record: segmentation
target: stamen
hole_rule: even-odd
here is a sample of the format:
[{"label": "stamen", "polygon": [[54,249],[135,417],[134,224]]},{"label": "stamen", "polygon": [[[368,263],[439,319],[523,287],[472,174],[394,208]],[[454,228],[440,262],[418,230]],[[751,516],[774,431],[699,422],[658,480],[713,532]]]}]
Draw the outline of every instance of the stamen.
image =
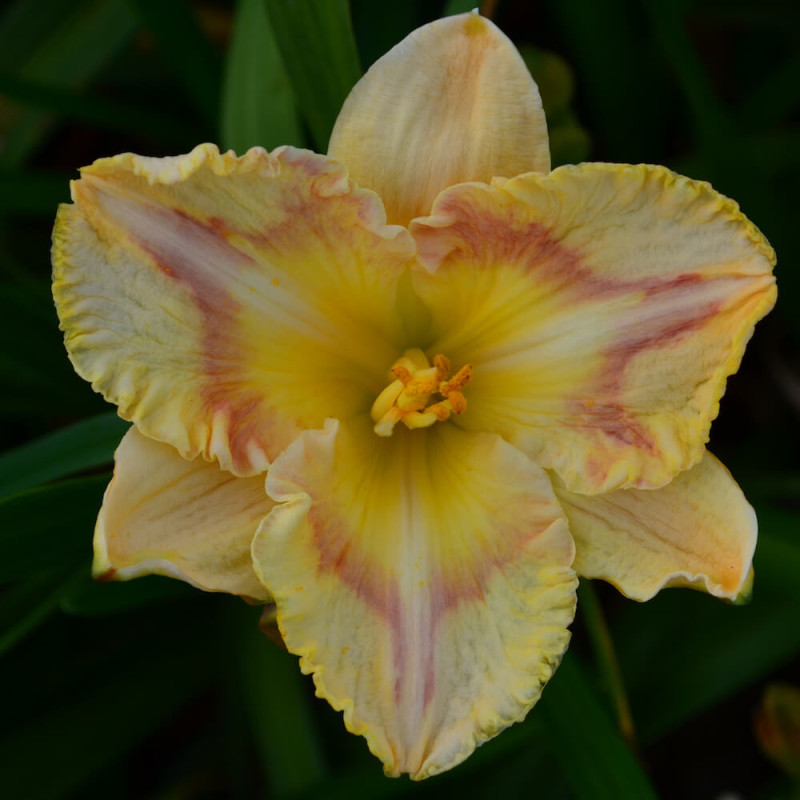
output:
[{"label": "stamen", "polygon": [[[432,366],[421,349],[410,349],[391,368],[390,373],[395,379],[380,393],[371,410],[375,434],[386,437],[391,435],[396,424],[401,421],[410,430],[429,427],[439,421],[445,421],[453,414],[463,414],[467,408],[467,401],[461,391],[472,379],[472,365],[465,365],[450,379],[450,360],[442,354],[434,355]],[[438,394],[440,399],[433,397]]]},{"label": "stamen", "polygon": [[463,394],[459,391],[453,391],[448,394],[448,399],[452,412],[457,415],[463,414],[466,410],[467,406],[467,401]]},{"label": "stamen", "polygon": [[433,361],[437,371],[437,376],[440,382],[446,380],[450,373],[451,368],[449,359],[443,355],[439,354],[434,357]]},{"label": "stamen", "polygon": [[403,386],[407,386],[412,381],[412,374],[408,368],[399,363],[392,367],[391,372],[402,384]]},{"label": "stamen", "polygon": [[403,389],[403,384],[398,380],[392,383],[382,391],[372,405],[371,412],[372,419],[376,422],[386,415],[393,406]]},{"label": "stamen", "polygon": [[453,391],[459,391],[465,387],[470,381],[472,377],[472,365],[465,365],[450,380],[446,380],[442,382],[439,388],[440,393],[446,396]]}]

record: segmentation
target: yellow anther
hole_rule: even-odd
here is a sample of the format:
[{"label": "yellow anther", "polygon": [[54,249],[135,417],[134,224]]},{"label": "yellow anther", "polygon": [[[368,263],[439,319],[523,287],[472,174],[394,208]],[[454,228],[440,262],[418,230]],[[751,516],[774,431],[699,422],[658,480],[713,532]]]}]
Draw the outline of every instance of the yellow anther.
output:
[{"label": "yellow anther", "polygon": [[448,394],[447,401],[449,402],[452,412],[457,415],[463,414],[467,408],[467,401],[463,394],[459,391],[453,391]]},{"label": "yellow anther", "polygon": [[420,379],[421,373],[417,373],[412,380],[411,384],[407,385],[403,393],[409,397],[415,397],[426,396],[437,392],[439,388],[439,381],[434,378],[426,379]]},{"label": "yellow anther", "polygon": [[434,357],[433,361],[437,372],[437,377],[439,381],[443,381],[447,379],[450,373],[451,368],[449,359],[443,355],[439,354]]},{"label": "yellow anther", "polygon": [[472,377],[472,365],[464,365],[451,379],[443,381],[440,385],[439,392],[446,396],[455,391],[459,391],[465,387],[470,381]]},{"label": "yellow anther", "polygon": [[405,365],[398,363],[392,367],[391,372],[402,384],[403,386],[407,386],[412,381],[412,373]]},{"label": "yellow anther", "polygon": [[465,365],[450,379],[450,362],[443,354],[434,355],[432,367],[422,350],[413,349],[407,351],[392,367],[390,373],[394,380],[380,393],[371,410],[375,433],[381,436],[390,436],[396,424],[401,421],[409,429],[430,427],[438,421],[445,421],[452,415],[466,412],[467,402],[461,390],[470,382],[472,375],[472,365]]}]

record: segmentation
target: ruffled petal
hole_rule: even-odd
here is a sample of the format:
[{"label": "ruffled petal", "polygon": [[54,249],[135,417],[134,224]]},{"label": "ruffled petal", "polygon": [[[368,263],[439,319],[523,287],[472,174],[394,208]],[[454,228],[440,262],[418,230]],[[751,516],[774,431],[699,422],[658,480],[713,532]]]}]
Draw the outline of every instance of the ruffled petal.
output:
[{"label": "ruffled petal", "polygon": [[474,180],[488,181],[495,176],[511,177],[529,171],[549,172],[550,160],[546,123],[538,90],[514,45],[488,20],[474,13],[446,17],[417,29],[374,64],[350,94],[341,111],[330,140],[329,155],[347,165],[355,182],[378,192],[385,202],[390,222],[405,224],[414,217],[429,213],[437,193],[453,184]]},{"label": "ruffled petal", "polygon": [[258,148],[239,158],[204,144],[185,156],[158,160],[126,154],[94,163],[72,187],[75,204],[61,207],[53,236],[54,292],[67,347],[76,370],[148,436],[173,445],[187,459],[199,454],[242,476],[259,472],[305,427],[320,427],[328,416],[346,417],[363,412],[383,385],[386,366],[396,354],[402,329],[394,304],[397,283],[414,248],[406,230],[386,226],[384,210],[375,194],[353,187],[344,169],[313,153],[285,148],[269,154]]},{"label": "ruffled petal", "polygon": [[578,495],[555,485],[556,494],[568,518],[577,548],[575,569],[583,577],[607,579],[628,597],[641,601],[648,600],[666,586],[694,586],[722,598],[735,600],[749,593],[752,579],[751,565],[757,537],[757,523],[754,511],[725,467],[707,451],[699,464],[680,474],[665,487],[653,490],[626,489],[597,496]]},{"label": "ruffled petal", "polygon": [[181,579],[204,590],[227,592],[263,601],[271,597],[254,574],[250,552],[252,540],[260,523],[274,505],[265,492],[263,476],[239,478],[199,458],[189,461],[182,458],[173,447],[147,438],[131,427],[116,450],[114,476],[106,492],[95,530],[93,575],[100,580],[126,580],[148,574],[158,574]]},{"label": "ruffled petal", "polygon": [[330,420],[323,431],[307,431],[275,462],[268,476],[267,490],[279,504],[261,526],[253,547],[255,569],[276,598],[278,622],[289,650],[301,656],[301,668],[314,676],[317,692],[343,713],[348,730],[364,736],[390,776],[406,772],[417,780],[445,770],[465,759],[475,747],[527,713],[560,660],[569,638],[567,627],[574,614],[576,580],[572,569],[573,543],[545,472],[497,436],[467,433],[445,423],[425,431],[397,431],[389,440],[375,436],[367,420],[344,426]]},{"label": "ruffled petal", "polygon": [[506,181],[456,186],[441,195],[431,217],[411,224],[424,266],[415,273],[415,286],[433,314],[433,335],[429,353],[443,352],[455,363],[472,363],[474,376],[466,394],[470,409],[457,420],[466,429],[498,432],[542,466],[556,471],[570,490],[591,494],[620,487],[656,488],[700,460],[727,376],[736,370],[754,325],[775,303],[772,248],[732,201],[716,193],[708,184],[692,181],[661,167],[587,164],[560,168],[546,176],[533,174]]}]

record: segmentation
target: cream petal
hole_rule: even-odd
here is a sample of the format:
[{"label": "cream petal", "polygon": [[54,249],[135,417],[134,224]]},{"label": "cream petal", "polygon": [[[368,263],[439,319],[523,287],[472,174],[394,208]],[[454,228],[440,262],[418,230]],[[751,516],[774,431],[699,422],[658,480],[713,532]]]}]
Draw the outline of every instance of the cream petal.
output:
[{"label": "cream petal", "polygon": [[389,221],[406,225],[411,218],[429,213],[436,195],[450,185],[473,180],[489,181],[494,176],[510,177],[529,171],[549,172],[550,162],[546,123],[538,90],[515,47],[493,23],[475,13],[446,17],[417,29],[374,64],[350,94],[341,111],[330,139],[329,155],[347,165],[355,182],[378,192],[386,205]]},{"label": "cream petal", "polygon": [[404,332],[395,305],[396,287],[415,248],[405,229],[386,226],[384,210],[375,194],[354,187],[341,167],[314,153],[284,147],[271,154],[257,148],[240,158],[205,144],[183,157],[154,160],[128,154],[95,162],[72,187],[75,204],[61,207],[53,236],[54,292],[66,344],[76,370],[149,437],[172,444],[185,458],[201,455],[240,475],[259,473],[304,428],[321,426],[328,416],[347,418],[366,409],[380,388]]},{"label": "cream petal", "polygon": [[202,459],[184,460],[172,446],[148,439],[131,426],[116,451],[114,477],[106,492],[95,530],[93,575],[100,580],[126,580],[149,574],[158,574],[181,579],[204,590],[226,592],[264,601],[271,598],[254,573],[250,554],[251,544],[259,524],[275,504],[266,495],[263,476],[239,478]]},{"label": "cream petal", "polygon": [[699,464],[680,474],[664,488],[650,490],[626,489],[595,496],[580,495],[555,485],[556,494],[568,518],[577,548],[575,569],[583,577],[606,579],[631,599],[646,601],[666,586],[692,586],[726,599],[735,600],[749,593],[752,576],[751,564],[757,537],[757,522],[754,512],[727,469],[707,450]]},{"label": "cream petal", "polygon": [[595,493],[625,486],[659,487],[700,459],[728,376],[736,370],[754,325],[774,305],[773,250],[733,202],[715,192],[709,185],[684,178],[662,167],[587,164],[485,185],[471,184],[451,188],[439,197],[432,216],[411,224],[423,265],[414,276],[415,286],[432,313],[433,334],[428,353],[444,352],[455,364],[473,364],[473,380],[465,393],[470,407],[456,422],[467,429],[498,432],[543,467],[555,470],[573,492]]},{"label": "cream petal", "polygon": [[267,490],[279,504],[261,526],[253,547],[255,569],[276,598],[278,622],[288,649],[299,655],[302,670],[313,675],[318,693],[343,713],[348,730],[364,736],[390,776],[406,772],[418,780],[450,768],[468,756],[476,746],[526,715],[560,660],[569,638],[567,627],[574,614],[576,581],[572,568],[573,543],[545,473],[498,436],[466,433],[446,423],[424,431],[398,431],[387,440],[373,435],[369,419],[343,426],[330,420],[323,431],[307,431],[275,462],[268,476]]}]

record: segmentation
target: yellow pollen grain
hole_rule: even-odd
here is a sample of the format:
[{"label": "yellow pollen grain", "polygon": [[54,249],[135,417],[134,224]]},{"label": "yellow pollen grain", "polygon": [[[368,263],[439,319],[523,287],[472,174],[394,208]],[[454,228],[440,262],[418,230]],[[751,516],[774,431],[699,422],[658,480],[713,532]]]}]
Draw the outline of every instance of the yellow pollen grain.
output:
[{"label": "yellow pollen grain", "polygon": [[280,284],[280,280],[276,277],[271,278],[271,282],[274,287],[278,287]]}]

